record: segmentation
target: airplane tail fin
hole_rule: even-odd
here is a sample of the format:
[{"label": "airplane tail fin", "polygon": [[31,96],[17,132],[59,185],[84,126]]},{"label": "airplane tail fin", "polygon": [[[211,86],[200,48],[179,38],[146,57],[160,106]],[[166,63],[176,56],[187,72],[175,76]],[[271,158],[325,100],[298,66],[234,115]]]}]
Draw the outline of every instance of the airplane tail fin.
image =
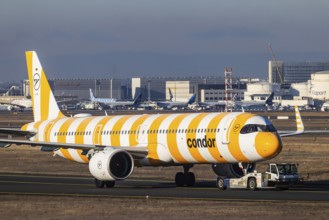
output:
[{"label": "airplane tail fin", "polygon": [[91,88],[89,89],[90,95],[90,101],[92,101],[92,103],[95,99],[95,97],[93,93]]},{"label": "airplane tail fin", "polygon": [[270,106],[274,105],[273,104],[274,93],[272,92],[270,95],[270,97],[269,95],[265,102],[266,105]]},{"label": "airplane tail fin", "polygon": [[173,95],[170,88],[169,87],[169,91],[170,99],[168,100],[172,101],[173,97]]},{"label": "airplane tail fin", "polygon": [[194,103],[196,99],[196,94],[193,94],[189,100],[188,100],[187,104],[189,104],[189,105]]},{"label": "airplane tail fin", "polygon": [[26,58],[28,75],[30,86],[30,93],[32,100],[32,104],[34,119],[34,121],[51,120],[60,117],[64,117],[58,106],[43,69],[37,55],[36,51],[26,51]]},{"label": "airplane tail fin", "polygon": [[142,99],[142,93],[140,93],[134,100],[133,105],[139,105],[141,103]]},{"label": "airplane tail fin", "polygon": [[232,98],[232,100],[233,102],[237,100],[238,100],[238,94],[236,93]]}]

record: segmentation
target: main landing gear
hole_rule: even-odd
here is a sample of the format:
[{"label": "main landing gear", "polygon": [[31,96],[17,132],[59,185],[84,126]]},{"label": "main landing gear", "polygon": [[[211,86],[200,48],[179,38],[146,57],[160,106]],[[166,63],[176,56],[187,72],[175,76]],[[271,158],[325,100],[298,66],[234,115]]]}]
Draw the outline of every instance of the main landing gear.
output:
[{"label": "main landing gear", "polygon": [[107,188],[113,188],[115,184],[115,181],[105,181],[99,180],[95,178],[95,184],[96,188],[103,188],[105,186]]},{"label": "main landing gear", "polygon": [[189,172],[189,169],[193,167],[193,165],[183,165],[184,171],[185,172],[180,172],[176,173],[175,180],[175,182],[176,186],[181,187],[186,186],[190,187],[194,185],[195,183],[195,176],[193,172]]}]

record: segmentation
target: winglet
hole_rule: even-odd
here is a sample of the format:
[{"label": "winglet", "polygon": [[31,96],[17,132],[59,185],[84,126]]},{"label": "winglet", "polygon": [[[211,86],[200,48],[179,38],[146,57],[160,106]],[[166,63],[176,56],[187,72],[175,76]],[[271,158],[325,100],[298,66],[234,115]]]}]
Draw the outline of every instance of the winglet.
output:
[{"label": "winglet", "polygon": [[304,131],[304,127],[303,123],[299,110],[297,106],[295,106],[296,123],[297,127],[297,132],[295,133],[303,133]]}]

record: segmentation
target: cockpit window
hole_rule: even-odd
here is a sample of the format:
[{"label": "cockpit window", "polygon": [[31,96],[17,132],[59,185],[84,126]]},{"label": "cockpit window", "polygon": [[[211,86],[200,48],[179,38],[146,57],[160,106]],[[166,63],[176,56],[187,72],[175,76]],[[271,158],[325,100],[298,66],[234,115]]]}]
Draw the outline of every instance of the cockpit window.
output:
[{"label": "cockpit window", "polygon": [[272,124],[264,125],[252,124],[248,124],[246,125],[241,129],[240,133],[243,134],[251,133],[256,132],[275,132],[276,130]]}]

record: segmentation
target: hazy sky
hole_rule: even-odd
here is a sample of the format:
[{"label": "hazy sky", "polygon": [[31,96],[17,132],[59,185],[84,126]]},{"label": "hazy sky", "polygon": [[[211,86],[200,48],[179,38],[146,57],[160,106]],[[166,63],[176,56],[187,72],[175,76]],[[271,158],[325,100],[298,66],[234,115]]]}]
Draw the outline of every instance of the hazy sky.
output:
[{"label": "hazy sky", "polygon": [[24,51],[29,50],[36,50],[49,78],[102,77],[162,76],[178,76],[223,75],[224,66],[232,66],[235,76],[267,78],[267,62],[271,58],[267,43],[271,44],[278,59],[289,61],[304,61],[308,60],[329,61],[329,0],[278,0],[274,1],[254,0],[133,0],[95,0],[91,1],[71,0],[32,0],[26,1],[2,0],[0,4],[0,67],[1,81],[19,80],[27,77]]}]

